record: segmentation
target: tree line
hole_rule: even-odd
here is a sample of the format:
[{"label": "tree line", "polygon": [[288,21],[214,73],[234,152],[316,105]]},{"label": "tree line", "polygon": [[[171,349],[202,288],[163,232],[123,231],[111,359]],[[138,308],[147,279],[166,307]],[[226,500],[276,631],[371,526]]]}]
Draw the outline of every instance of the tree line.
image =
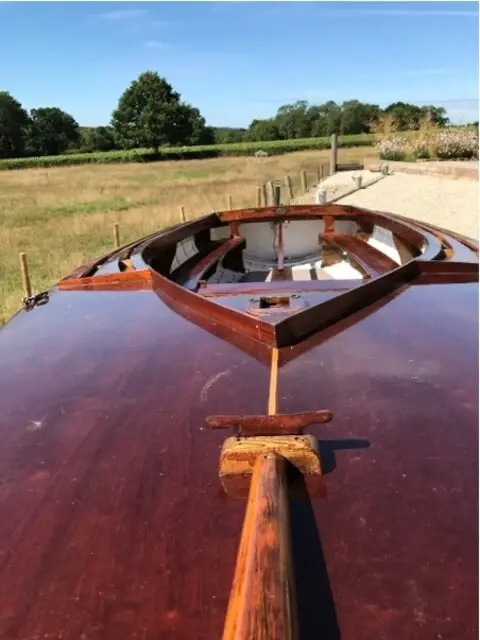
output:
[{"label": "tree line", "polygon": [[209,127],[198,109],[182,101],[180,95],[165,78],[151,70],[139,75],[122,94],[107,126],[83,127],[69,114],[56,107],[41,107],[27,112],[18,100],[5,91],[0,91],[0,158],[9,158],[52,155],[120,149],[152,148],[156,154],[162,146],[190,146],[232,142],[282,140],[327,136],[335,132],[341,135],[369,133],[382,118],[389,117],[394,130],[418,129],[426,118],[436,126],[446,126],[449,122],[444,108],[432,105],[421,107],[401,102],[393,103],[386,108],[353,100],[338,104],[332,101],[319,105],[310,105],[304,100],[293,104],[281,106],[274,117],[262,120],[254,119],[248,128]]},{"label": "tree line", "polygon": [[365,103],[355,100],[349,100],[340,104],[330,101],[320,105],[310,105],[305,101],[299,101],[295,103],[281,106],[274,117],[267,119],[253,120],[247,130],[224,130],[221,142],[282,140],[329,136],[333,133],[348,135],[369,133],[378,128],[379,122],[388,118],[392,131],[417,130],[427,118],[431,124],[442,127],[449,123],[445,109],[439,106],[429,105],[420,107],[416,105],[400,102],[392,103],[384,109],[377,105]]},{"label": "tree line", "polygon": [[134,80],[121,96],[117,108],[113,111],[110,126],[90,127],[80,127],[78,122],[69,114],[56,107],[32,109],[29,114],[18,101],[6,91],[0,91],[0,158],[8,158],[53,155],[68,153],[111,150],[116,149],[152,148],[156,154],[161,146],[215,144],[214,128],[206,126],[205,120],[198,109],[182,101],[179,95],[167,81],[155,72],[147,71]]}]

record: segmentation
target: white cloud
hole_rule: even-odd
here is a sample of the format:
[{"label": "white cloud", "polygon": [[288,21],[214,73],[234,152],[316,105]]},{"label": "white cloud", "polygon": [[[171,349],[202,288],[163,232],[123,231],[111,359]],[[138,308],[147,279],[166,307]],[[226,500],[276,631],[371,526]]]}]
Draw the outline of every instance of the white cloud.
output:
[{"label": "white cloud", "polygon": [[102,13],[97,15],[98,18],[102,20],[115,22],[116,21],[124,21],[137,18],[143,17],[149,12],[145,9],[119,9]]},{"label": "white cloud", "polygon": [[173,45],[169,43],[161,41],[155,40],[151,40],[144,43],[147,48],[156,49],[162,49],[171,48]]},{"label": "white cloud", "polygon": [[413,77],[436,76],[457,73],[457,71],[453,69],[443,68],[427,68],[423,69],[422,68],[418,69],[413,69],[401,71],[400,72],[393,74],[399,77]]},{"label": "white cloud", "polygon": [[[268,16],[291,17],[297,16],[302,19],[305,14],[305,10],[309,12],[313,9],[319,18],[337,17],[373,16],[382,17],[403,17],[465,17],[470,18],[474,17],[478,19],[479,15],[478,10],[472,9],[463,10],[459,9],[443,9],[439,8],[425,9],[420,9],[413,6],[410,8],[381,7],[377,8],[352,8],[351,3],[345,3],[345,8],[340,8],[341,4],[337,3],[338,9],[327,9],[322,7],[323,2],[289,2],[281,6],[275,3],[275,5],[264,9],[263,13]],[[475,5],[472,1],[471,6]]]},{"label": "white cloud", "polygon": [[395,9],[387,8],[385,9],[350,9],[344,10],[322,11],[322,15],[330,15],[335,16],[346,15],[359,16],[363,15],[378,16],[394,16],[419,17],[423,16],[428,17],[478,17],[478,11],[470,10],[465,11],[453,9],[454,10],[436,9],[429,10],[427,9]]}]

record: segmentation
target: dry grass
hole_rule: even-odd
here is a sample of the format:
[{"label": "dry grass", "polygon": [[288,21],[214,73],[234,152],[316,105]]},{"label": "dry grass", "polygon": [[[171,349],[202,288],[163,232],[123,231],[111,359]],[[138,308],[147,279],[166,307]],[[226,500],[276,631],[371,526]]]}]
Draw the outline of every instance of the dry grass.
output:
[{"label": "dry grass", "polygon": [[376,138],[379,139],[390,136],[393,133],[397,131],[397,122],[394,116],[390,114],[380,115],[376,120],[371,123],[370,128],[371,133],[375,134]]},{"label": "dry grass", "polygon": [[[258,159],[250,157],[156,163],[145,165],[91,165],[45,169],[33,169],[0,173],[0,323],[5,322],[19,307],[22,295],[18,256],[20,251],[26,251],[34,292],[44,291],[80,264],[111,249],[113,222],[119,222],[122,244],[151,232],[179,222],[179,206],[183,204],[188,219],[227,207],[227,196],[231,195],[234,208],[255,205],[255,186],[291,174],[295,193],[299,192],[300,170],[307,170],[310,186],[315,179],[317,166],[328,161],[329,151],[309,151]],[[339,163],[361,161],[365,156],[374,153],[372,149],[356,148],[339,150]]]}]

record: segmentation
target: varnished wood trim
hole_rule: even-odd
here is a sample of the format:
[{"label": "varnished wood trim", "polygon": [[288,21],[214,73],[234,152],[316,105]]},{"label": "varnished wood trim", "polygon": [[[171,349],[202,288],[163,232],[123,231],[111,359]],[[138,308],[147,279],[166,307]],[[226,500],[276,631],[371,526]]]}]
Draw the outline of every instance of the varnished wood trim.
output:
[{"label": "varnished wood trim", "polygon": [[[282,208],[283,214],[278,217],[278,207],[274,206],[270,206],[259,208],[252,208],[229,211],[224,211],[218,212],[219,219],[223,222],[228,222],[237,221],[241,223],[245,222],[261,220],[270,220],[275,218],[304,217],[308,218],[321,216],[327,214],[344,214],[343,208],[339,205],[289,205]],[[336,206],[336,210],[331,208]]]},{"label": "varnished wood trim", "polygon": [[479,266],[478,262],[465,262],[443,261],[434,261],[424,262],[422,261],[419,265],[420,269],[420,273],[425,274],[457,274],[461,273],[466,274],[479,274]]},{"label": "varnished wood trim", "polygon": [[61,290],[77,290],[82,289],[86,290],[107,289],[111,290],[132,289],[152,289],[152,272],[148,269],[144,270],[138,270],[124,271],[112,274],[63,280],[57,283],[57,287]]},{"label": "varnished wood trim", "polygon": [[304,338],[335,323],[353,313],[377,301],[384,296],[389,294],[399,287],[413,280],[420,273],[417,261],[412,261],[380,277],[374,279],[357,288],[325,301],[320,304],[300,311],[277,324],[275,328],[275,343],[277,347],[294,345]]},{"label": "varnished wood trim", "polygon": [[296,640],[298,636],[298,623],[289,524],[289,511],[285,459],[277,455],[258,456],[254,467],[231,591],[222,640]]},{"label": "varnished wood trim", "polygon": [[255,415],[220,415],[207,417],[206,422],[209,427],[216,429],[222,429],[233,428],[237,436],[243,437],[256,436],[301,435],[306,427],[312,425],[330,422],[333,417],[332,412],[325,410],[316,410],[318,411],[289,414]]},{"label": "varnished wood trim", "polygon": [[274,347],[272,350],[272,355],[270,373],[269,398],[268,399],[268,414],[273,415],[277,413],[278,406],[277,399],[278,375],[278,364],[279,358],[278,349]]},{"label": "varnished wood trim", "polygon": [[214,297],[228,295],[242,295],[240,294],[267,295],[273,293],[288,292],[292,293],[307,292],[323,293],[347,291],[362,285],[362,279],[342,280],[333,280],[326,280],[291,281],[281,280],[266,282],[253,282],[218,284],[209,284],[199,289],[198,293],[205,297]]},{"label": "varnished wood trim", "polygon": [[191,271],[190,276],[184,286],[191,291],[196,291],[202,279],[207,272],[211,268],[231,251],[245,244],[245,239],[237,236],[225,241],[202,259],[198,263]]},{"label": "varnished wood trim", "polygon": [[234,334],[239,333],[258,341],[273,346],[275,338],[274,328],[270,323],[237,310],[218,304],[211,300],[188,290],[156,272],[152,272],[154,291],[165,303],[173,308],[179,309],[178,302],[187,307],[193,311],[207,317],[214,321],[223,323]]},{"label": "varnished wood trim", "polygon": [[347,234],[346,233],[321,233],[318,235],[328,243],[336,246],[344,250],[361,268],[365,272],[373,277],[377,277],[397,268],[398,264],[380,251],[354,236]]},{"label": "varnished wood trim", "polygon": [[[164,230],[155,232],[113,250],[78,267],[70,274],[60,281],[62,282],[69,279],[73,280],[80,278],[92,276],[97,268],[116,255],[123,256],[130,250],[137,248],[141,251],[147,247],[153,240],[167,236],[171,239],[175,237],[175,233],[181,232],[181,229],[187,228],[188,231],[185,237],[192,234],[192,225],[197,223],[200,227],[193,227],[193,229],[200,228],[211,228],[220,224],[219,219],[216,213],[211,213],[186,223],[178,225],[174,225]],[[174,242],[175,240],[168,241]]]},{"label": "varnished wood trim", "polygon": [[349,220],[356,220],[361,217],[364,221],[379,225],[395,233],[401,239],[420,251],[426,242],[428,248],[421,259],[435,259],[442,251],[441,245],[432,233],[421,231],[404,220],[400,221],[389,214],[377,211],[373,211],[349,205],[329,204],[323,205],[292,205],[282,208],[282,212],[279,216],[277,207],[271,206],[259,209],[255,208],[231,211],[223,211],[218,213],[219,219],[224,222],[238,221],[239,223],[253,221],[264,221],[289,218],[308,219],[315,217],[329,216],[335,218]]},{"label": "varnished wood trim", "polygon": [[161,233],[143,245],[142,252],[142,256],[146,263],[149,264],[150,254],[158,252],[162,248],[175,244],[189,237],[194,236],[217,226],[221,226],[217,214],[213,213],[205,217],[188,222]]}]

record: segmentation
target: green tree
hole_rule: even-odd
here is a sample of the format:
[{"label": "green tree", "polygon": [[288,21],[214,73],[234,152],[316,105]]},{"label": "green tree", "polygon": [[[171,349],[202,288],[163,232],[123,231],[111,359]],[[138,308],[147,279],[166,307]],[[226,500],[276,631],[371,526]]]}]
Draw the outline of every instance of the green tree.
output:
[{"label": "green tree", "polygon": [[27,148],[30,155],[58,155],[79,144],[81,138],[79,125],[71,115],[55,107],[45,107],[31,110],[27,136]]},{"label": "green tree", "polygon": [[205,126],[205,120],[201,115],[198,109],[186,104],[181,103],[178,107],[174,129],[175,133],[169,142],[170,144],[197,145],[207,145],[215,143],[215,136],[213,128]]},{"label": "green tree", "polygon": [[274,119],[268,119],[266,120],[253,120],[248,130],[245,135],[245,141],[265,141],[282,139],[278,130],[278,127]]},{"label": "green tree", "polygon": [[420,120],[425,116],[421,108],[415,105],[399,102],[390,104],[385,110],[385,113],[394,117],[396,124],[397,131],[410,130],[414,130],[418,129],[420,125]]},{"label": "green tree", "polygon": [[305,101],[298,101],[292,105],[284,105],[279,108],[276,115],[275,120],[281,139],[296,139],[309,137],[310,133],[310,123],[307,115],[308,109],[308,103]]},{"label": "green tree", "polygon": [[196,144],[202,144],[204,140],[213,141],[213,132],[205,126],[205,122],[198,110],[186,104],[180,103],[180,96],[166,80],[153,71],[146,71],[134,80],[120,98],[117,109],[113,112],[111,123],[122,146],[128,148],[143,147],[152,147],[157,154],[161,145]]},{"label": "green tree", "polygon": [[370,132],[370,124],[377,119],[380,113],[379,106],[359,102],[358,100],[351,100],[343,103],[341,107],[341,115],[339,131],[340,135],[350,135]]},{"label": "green tree", "polygon": [[341,107],[333,101],[329,101],[321,106],[322,114],[324,114],[325,120],[325,133],[322,135],[327,135],[329,136],[334,133],[339,133],[341,125],[341,121],[342,113]]},{"label": "green tree", "polygon": [[429,118],[432,124],[434,124],[440,127],[446,127],[449,123],[449,119],[446,114],[446,109],[443,107],[436,107],[432,105],[428,105],[421,107],[421,109],[423,116]]},{"label": "green tree", "polygon": [[7,158],[18,157],[24,155],[26,130],[29,120],[28,113],[15,98],[5,91],[0,91],[0,158]]},{"label": "green tree", "polygon": [[245,138],[246,133],[247,129],[243,128],[223,127],[215,127],[214,129],[215,143],[220,144],[242,142]]},{"label": "green tree", "polygon": [[86,152],[103,151],[103,152],[112,150],[117,148],[114,131],[111,127],[103,126],[97,127],[80,127],[81,139],[80,146],[82,151]]}]

